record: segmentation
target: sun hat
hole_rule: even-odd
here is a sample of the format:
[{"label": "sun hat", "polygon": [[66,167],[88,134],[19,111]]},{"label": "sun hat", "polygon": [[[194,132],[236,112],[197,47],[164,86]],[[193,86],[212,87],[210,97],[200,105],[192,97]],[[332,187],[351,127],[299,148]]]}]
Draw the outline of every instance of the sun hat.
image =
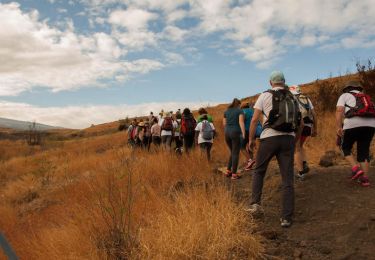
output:
[{"label": "sun hat", "polygon": [[140,122],[139,124],[138,122],[138,126],[142,127],[146,125],[145,124],[144,122]]},{"label": "sun hat", "polygon": [[363,89],[363,88],[360,82],[358,81],[351,81],[347,82],[344,86],[343,85],[342,92],[347,92],[351,90],[352,89],[354,89],[362,91]]},{"label": "sun hat", "polygon": [[293,85],[289,87],[289,91],[294,95],[297,95],[301,94],[301,90],[299,86],[297,85]]},{"label": "sun hat", "polygon": [[281,83],[285,83],[285,79],[284,74],[280,71],[273,71],[270,76],[270,79],[271,83],[279,84]]}]

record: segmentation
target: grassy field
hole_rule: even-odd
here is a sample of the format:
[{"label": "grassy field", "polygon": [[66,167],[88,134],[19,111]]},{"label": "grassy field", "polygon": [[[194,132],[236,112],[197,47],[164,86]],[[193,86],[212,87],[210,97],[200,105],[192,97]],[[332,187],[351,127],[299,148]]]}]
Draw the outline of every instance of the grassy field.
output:
[{"label": "grassy field", "polygon": [[[244,205],[237,203],[230,188],[226,187],[224,177],[214,173],[214,169],[225,164],[228,154],[223,138],[222,117],[226,104],[207,109],[213,115],[218,133],[213,150],[213,161],[210,165],[198,151],[181,157],[161,151],[132,151],[126,147],[126,132],[117,132],[118,122],[96,126],[80,131],[67,131],[53,134],[62,137],[46,139],[41,146],[30,147],[22,140],[14,141],[0,140],[0,228],[5,234],[21,259],[232,259],[249,259],[260,258],[265,251],[262,238],[253,232],[256,226],[253,220],[242,210]],[[332,89],[345,79],[340,78],[304,85],[303,89],[312,99],[317,108],[319,117],[318,137],[308,140],[306,145],[311,163],[316,164],[325,151],[335,149],[335,128],[334,113],[322,102],[322,96],[336,103],[337,92],[331,91],[329,96],[319,88],[330,86]]]}]

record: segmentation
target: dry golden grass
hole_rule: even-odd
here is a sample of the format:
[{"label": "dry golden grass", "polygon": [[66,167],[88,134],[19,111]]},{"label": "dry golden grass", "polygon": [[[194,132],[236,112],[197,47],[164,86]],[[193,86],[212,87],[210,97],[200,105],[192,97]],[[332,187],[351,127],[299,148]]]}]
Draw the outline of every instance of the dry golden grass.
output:
[{"label": "dry golden grass", "polygon": [[[0,227],[9,239],[21,258],[34,259],[93,259],[150,258],[166,256],[170,249],[162,245],[162,240],[157,240],[161,248],[152,245],[152,252],[144,250],[151,247],[154,232],[159,233],[160,237],[173,237],[177,244],[172,245],[178,251],[169,257],[182,256],[207,259],[231,254],[235,257],[245,256],[249,258],[262,253],[262,247],[258,238],[251,235],[252,222],[241,212],[241,206],[236,204],[214,176],[210,165],[198,151],[182,158],[166,152],[157,152],[131,151],[125,147],[125,133],[94,137],[65,142],[50,149],[35,150],[32,155],[14,156],[1,163],[2,182],[0,210],[1,218]],[[188,247],[177,238],[186,236],[187,232],[191,233]],[[169,222],[162,221],[168,214],[175,223],[169,227]],[[179,227],[181,219],[185,224],[186,230]]]}]

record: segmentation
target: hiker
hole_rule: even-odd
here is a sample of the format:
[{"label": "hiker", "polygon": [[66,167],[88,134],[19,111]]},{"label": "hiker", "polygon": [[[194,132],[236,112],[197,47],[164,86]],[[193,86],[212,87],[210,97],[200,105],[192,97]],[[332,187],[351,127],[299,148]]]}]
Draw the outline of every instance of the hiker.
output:
[{"label": "hiker", "polygon": [[[251,120],[253,116],[254,111],[253,110],[253,106],[250,106],[250,102],[249,104],[248,102],[241,105],[241,108],[244,114],[245,134],[245,136],[243,140],[242,138],[241,149],[246,159],[246,162],[245,171],[249,171],[254,166],[255,162],[254,156],[253,149],[248,149],[249,133]],[[257,126],[256,133],[256,138],[259,138],[262,130],[262,127],[259,121]]]},{"label": "hiker", "polygon": [[254,106],[254,112],[250,128],[249,141],[248,148],[253,148],[255,141],[255,134],[257,125],[260,118],[263,114],[263,130],[261,134],[259,147],[256,158],[256,166],[252,178],[252,195],[250,207],[244,209],[254,214],[262,213],[261,204],[261,198],[264,179],[268,165],[272,158],[276,156],[281,174],[283,195],[282,200],[282,212],[280,221],[282,227],[287,227],[291,226],[294,209],[294,175],[293,171],[294,161],[295,137],[299,138],[300,132],[300,127],[304,127],[301,119],[297,101],[289,90],[285,88],[285,79],[283,73],[279,71],[275,71],[271,73],[270,80],[271,89],[261,94],[258,98]]},{"label": "hiker", "polygon": [[133,120],[131,124],[128,129],[128,145],[131,145],[129,146],[134,147],[136,145],[137,137],[137,129],[138,131],[137,124],[138,124],[136,120]]},{"label": "hiker", "polygon": [[173,122],[174,126],[174,134],[175,150],[176,154],[182,154],[182,149],[183,143],[180,132],[181,130],[181,119],[177,119],[177,115],[176,118]]},{"label": "hiker", "polygon": [[224,113],[223,123],[225,130],[225,140],[228,147],[230,151],[230,154],[225,175],[227,177],[231,177],[232,181],[238,179],[241,177],[237,172],[238,168],[239,158],[241,146],[241,138],[243,139],[245,135],[244,117],[244,113],[240,108],[241,102],[239,99],[235,98]]},{"label": "hiker", "polygon": [[154,116],[153,112],[151,111],[148,117],[148,120],[151,124],[153,122]]},{"label": "hiker", "polygon": [[178,109],[176,112],[176,120],[181,120],[182,118],[181,109]]},{"label": "hiker", "polygon": [[[346,160],[351,164],[351,172],[350,177],[352,180],[356,180],[364,187],[370,186],[370,182],[368,177],[370,156],[369,150],[372,139],[374,135],[375,127],[375,108],[370,96],[363,93],[363,88],[359,81],[350,81],[342,89],[343,94],[339,98],[337,104],[336,115],[337,135],[342,138],[342,142],[341,147]],[[355,142],[357,145],[357,161],[352,154],[352,148]]]},{"label": "hiker", "polygon": [[302,130],[300,139],[297,141],[295,151],[295,159],[298,172],[296,176],[302,180],[303,180],[305,176],[310,170],[308,166],[306,152],[304,148],[304,144],[309,136],[314,137],[317,135],[317,119],[313,104],[309,98],[301,93],[301,88],[297,85],[293,85],[288,88],[295,97],[298,102],[300,111],[301,113],[301,117],[304,123],[304,126]]},{"label": "hiker", "polygon": [[148,121],[145,122],[144,130],[144,134],[143,147],[148,149],[147,150],[151,149],[150,148],[150,145],[152,140],[151,139],[151,129],[150,122]]},{"label": "hiker", "polygon": [[156,146],[159,147],[161,143],[161,127],[158,123],[158,119],[155,117],[153,121],[153,124],[151,128],[152,143]]},{"label": "hiker", "polygon": [[163,145],[164,148],[169,151],[171,150],[171,147],[172,139],[174,135],[174,125],[171,113],[170,114],[169,112],[162,116],[164,116],[159,122],[159,123],[161,127],[161,141]]},{"label": "hiker", "polygon": [[203,114],[202,118],[202,122],[198,123],[195,129],[196,133],[195,138],[196,138],[196,142],[200,147],[202,152],[206,152],[205,153],[209,162],[211,159],[211,150],[213,143],[213,142],[215,135],[215,129],[214,124],[208,121],[208,116]]},{"label": "hiker", "polygon": [[183,111],[182,115],[181,126],[180,136],[182,137],[184,145],[184,151],[187,153],[193,148],[194,142],[196,123],[196,121],[193,116],[189,108],[185,108]]},{"label": "hiker", "polygon": [[211,115],[210,116],[205,108],[199,108],[198,113],[199,115],[197,121],[198,123],[202,122],[202,117],[205,115],[207,115],[208,120],[207,118],[207,120],[211,123],[213,123],[213,119]]},{"label": "hiker", "polygon": [[137,147],[143,147],[144,135],[145,135],[144,128],[145,125],[143,121],[141,119],[140,121],[135,128],[134,133],[135,131],[133,139],[134,141],[134,146]]}]

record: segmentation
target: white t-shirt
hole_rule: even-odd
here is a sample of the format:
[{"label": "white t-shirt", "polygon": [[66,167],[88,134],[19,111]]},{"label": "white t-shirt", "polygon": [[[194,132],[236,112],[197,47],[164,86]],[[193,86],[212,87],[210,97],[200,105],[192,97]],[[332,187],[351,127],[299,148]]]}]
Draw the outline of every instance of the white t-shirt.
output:
[{"label": "white t-shirt", "polygon": [[[161,131],[161,136],[167,136],[172,135],[172,131],[162,130]],[[176,129],[178,127],[178,123],[175,121],[173,121],[173,129]],[[164,121],[164,119],[161,119],[159,122],[159,124],[161,127]]]},{"label": "white t-shirt", "polygon": [[[256,102],[254,106],[254,108],[260,110],[262,113],[264,118],[263,121],[263,127],[266,122],[268,118],[269,114],[272,109],[272,94],[268,92],[263,92],[259,97]],[[271,128],[264,128],[262,132],[260,138],[260,139],[264,139],[270,137],[284,135],[288,135],[295,136],[295,133],[293,132],[290,133],[278,131]],[[274,90],[278,90],[283,88],[282,87],[276,87],[272,89]]]},{"label": "white t-shirt", "polygon": [[[205,140],[203,137],[202,129],[203,127],[203,122],[209,122],[206,120],[203,121],[197,124],[196,129],[195,127],[195,131],[199,131],[198,140],[198,144],[205,143],[210,142],[208,143],[213,143],[213,139],[209,140]],[[214,129],[215,131],[215,128],[213,124],[211,123],[209,123],[213,131]]]},{"label": "white t-shirt", "polygon": [[[355,117],[351,117],[353,118],[345,118],[344,120],[344,124],[343,128],[344,130],[358,127],[374,127],[375,129],[375,118]],[[357,106],[356,105],[356,99],[352,94],[348,93],[343,93],[339,98],[338,103],[337,101],[337,106],[344,107],[345,107],[345,114],[351,108],[344,106],[347,105],[351,107]],[[360,93],[360,91],[354,90],[350,92],[356,93]]]}]

